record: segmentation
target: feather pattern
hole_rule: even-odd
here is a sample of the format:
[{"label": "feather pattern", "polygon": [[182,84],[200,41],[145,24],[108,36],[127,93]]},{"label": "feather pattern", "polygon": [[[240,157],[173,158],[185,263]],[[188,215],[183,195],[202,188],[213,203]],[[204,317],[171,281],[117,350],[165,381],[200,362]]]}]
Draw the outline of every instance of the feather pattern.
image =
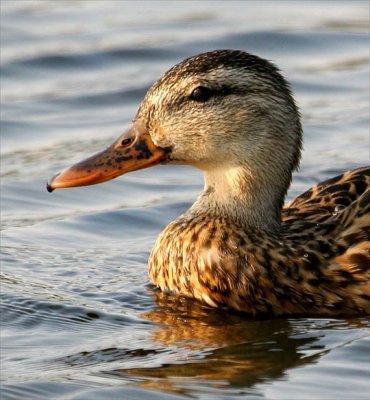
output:
[{"label": "feather pattern", "polygon": [[[201,168],[205,174],[205,191],[190,209],[167,227],[159,237],[151,253],[149,261],[149,275],[154,284],[160,288],[200,300],[214,307],[225,306],[255,315],[265,314],[272,315],[339,315],[370,314],[370,167],[356,169],[318,184],[285,206],[284,198],[291,181],[292,171],[299,165],[302,131],[299,114],[288,84],[274,65],[258,57],[240,51],[222,50],[199,55],[186,60],[169,70],[149,91],[138,114],[141,118],[144,110],[154,106],[158,112],[151,114],[150,122],[171,120],[172,126],[171,134],[153,129],[152,136],[159,146],[170,143],[172,151],[169,156],[169,162],[178,161]],[[178,85],[182,88],[201,79],[203,86],[231,87],[234,94],[215,100],[199,114],[194,107],[174,113],[168,109]],[[188,123],[190,116],[198,128],[194,134]],[[184,139],[190,135],[191,141]]]},{"label": "feather pattern", "polygon": [[239,50],[216,50],[186,59],[170,69],[149,89],[129,129],[107,149],[55,175],[47,185],[48,190],[103,182],[124,173],[160,163],[190,165],[203,170],[205,178],[205,189],[190,209],[169,225],[158,238],[149,258],[149,274],[152,282],[164,291],[170,291],[200,300],[214,307],[229,307],[254,315],[370,315],[370,167],[356,169],[318,184],[285,206],[284,199],[301,156],[302,130],[300,115],[288,83],[274,64],[257,56]]},{"label": "feather pattern", "polygon": [[168,290],[201,300],[211,306],[226,306],[255,315],[260,314],[279,315],[288,314],[331,315],[370,314],[370,189],[370,168],[360,168],[321,183],[299,196],[283,209],[281,230],[276,235],[267,234],[257,230],[248,230],[224,218],[211,218],[206,212],[195,215],[191,212],[186,213],[168,226],[160,236],[150,256],[149,273],[153,282],[163,290]]}]

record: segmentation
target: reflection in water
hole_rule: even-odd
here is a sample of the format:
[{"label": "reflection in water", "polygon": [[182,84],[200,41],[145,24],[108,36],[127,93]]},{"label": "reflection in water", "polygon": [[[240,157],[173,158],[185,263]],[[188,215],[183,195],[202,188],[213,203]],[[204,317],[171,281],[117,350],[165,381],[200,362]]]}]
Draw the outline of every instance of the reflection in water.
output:
[{"label": "reflection in water", "polygon": [[[370,321],[365,318],[352,320],[336,319],[287,319],[253,320],[231,310],[212,309],[194,300],[166,294],[149,288],[152,293],[156,304],[150,311],[142,312],[141,317],[146,322],[145,348],[137,341],[137,347],[132,347],[129,342],[122,346],[102,347],[97,343],[94,350],[73,353],[52,361],[53,366],[63,364],[76,371],[89,369],[89,375],[105,383],[139,386],[144,389],[190,396],[199,392],[213,395],[258,394],[262,383],[271,384],[278,381],[289,380],[288,372],[295,370],[299,367],[317,364],[320,358],[339,347],[343,347],[367,335],[366,329],[370,326]],[[119,333],[122,326],[116,325],[115,329]],[[106,316],[101,323],[106,326]],[[142,334],[137,330],[137,338]]]},{"label": "reflection in water", "polygon": [[[317,342],[324,334],[317,330],[305,335],[300,334],[307,329],[309,324],[307,320],[300,325],[295,321],[285,319],[267,320],[249,320],[244,316],[230,311],[210,309],[195,301],[155,292],[158,307],[142,316],[158,324],[152,333],[152,339],[155,344],[178,352],[181,348],[194,351],[195,355],[189,359],[179,359],[173,362],[151,367],[120,369],[109,372],[109,374],[126,379],[132,378],[143,387],[169,391],[185,393],[194,386],[194,377],[197,385],[206,390],[210,388],[247,389],[263,381],[282,377],[289,368],[316,362],[320,356],[327,351],[324,345]],[[317,350],[307,357],[305,350]]]}]

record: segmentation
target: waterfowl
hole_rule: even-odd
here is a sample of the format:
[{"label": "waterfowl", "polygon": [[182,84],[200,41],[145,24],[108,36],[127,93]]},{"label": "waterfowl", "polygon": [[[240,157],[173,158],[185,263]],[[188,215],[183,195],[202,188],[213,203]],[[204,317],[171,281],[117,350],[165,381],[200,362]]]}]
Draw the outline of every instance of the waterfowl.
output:
[{"label": "waterfowl", "polygon": [[47,184],[48,190],[101,183],[128,172],[162,163],[191,165],[204,171],[205,190],[190,208],[160,234],[149,258],[149,275],[153,283],[163,291],[169,291],[200,300],[213,307],[228,307],[254,315],[364,315],[370,312],[370,167],[359,168],[318,184],[284,207],[284,199],[291,182],[293,172],[299,165],[302,142],[300,115],[287,82],[278,69],[270,62],[252,54],[235,50],[217,50],[188,58],[171,68],[149,89],[129,129],[107,149],[55,175]]}]

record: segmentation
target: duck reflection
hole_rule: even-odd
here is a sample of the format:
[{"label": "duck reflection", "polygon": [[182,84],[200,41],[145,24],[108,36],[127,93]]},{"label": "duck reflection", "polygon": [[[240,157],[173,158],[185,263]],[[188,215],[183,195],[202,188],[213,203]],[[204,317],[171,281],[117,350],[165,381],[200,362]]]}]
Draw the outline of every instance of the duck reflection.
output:
[{"label": "duck reflection", "polygon": [[318,340],[326,335],[318,329],[309,329],[316,323],[325,325],[336,320],[283,319],[267,320],[251,320],[242,315],[224,310],[207,308],[198,302],[165,294],[161,292],[155,292],[156,308],[141,315],[158,325],[152,331],[151,338],[154,343],[166,349],[172,349],[180,355],[177,360],[158,366],[139,368],[122,369],[114,371],[114,375],[127,379],[135,377],[135,383],[147,388],[190,394],[194,388],[202,388],[207,391],[211,388],[230,390],[235,389],[244,391],[260,382],[282,378],[288,369],[315,362],[328,351]]}]

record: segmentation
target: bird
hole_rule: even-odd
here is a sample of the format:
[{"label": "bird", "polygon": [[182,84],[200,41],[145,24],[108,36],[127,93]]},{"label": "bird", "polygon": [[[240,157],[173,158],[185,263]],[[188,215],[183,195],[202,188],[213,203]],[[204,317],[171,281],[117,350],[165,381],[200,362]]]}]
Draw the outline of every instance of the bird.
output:
[{"label": "bird", "polygon": [[284,202],[294,172],[300,165],[303,132],[300,113],[287,80],[273,62],[241,50],[220,49],[207,52],[186,59],[171,68],[149,89],[128,129],[106,149],[56,174],[47,184],[47,190],[101,183],[128,172],[161,164],[190,165],[204,172],[204,189],[191,207],[167,226],[157,239],[148,260],[149,277],[154,285],[164,292],[195,299],[207,306],[239,312],[255,317],[303,316],[349,316],[370,315],[370,166],[360,167],[317,184],[284,206]]}]

